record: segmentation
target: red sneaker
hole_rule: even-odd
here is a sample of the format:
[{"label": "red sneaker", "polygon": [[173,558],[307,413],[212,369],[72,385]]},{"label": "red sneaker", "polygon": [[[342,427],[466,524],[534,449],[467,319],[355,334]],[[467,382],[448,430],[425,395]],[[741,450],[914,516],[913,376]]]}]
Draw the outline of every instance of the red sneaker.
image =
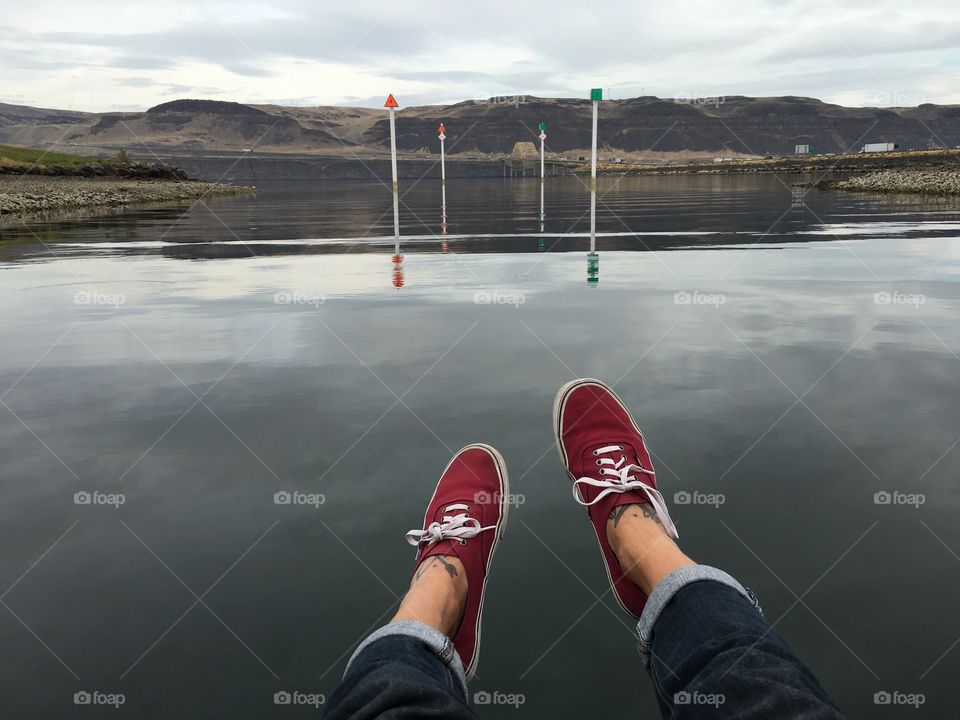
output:
[{"label": "red sneaker", "polygon": [[573,481],[573,497],[586,508],[600,547],[609,579],[620,604],[627,612],[639,618],[647,599],[645,594],[625,575],[608,541],[606,527],[609,516],[614,507],[626,504],[650,504],[669,535],[676,540],[678,534],[669,516],[663,497],[657,489],[652,462],[641,432],[627,409],[611,388],[601,381],[592,379],[579,379],[568,383],[559,390],[554,403],[554,427],[561,461]]},{"label": "red sneaker", "polygon": [[474,444],[463,448],[452,459],[442,474],[426,511],[422,530],[412,530],[406,534],[408,542],[418,548],[415,570],[426,558],[437,555],[452,555],[460,559],[465,569],[468,588],[464,615],[453,643],[464,664],[468,680],[473,676],[478,663],[483,602],[489,570],[494,551],[505,530],[508,512],[509,484],[505,461],[498,451],[486,444]]}]

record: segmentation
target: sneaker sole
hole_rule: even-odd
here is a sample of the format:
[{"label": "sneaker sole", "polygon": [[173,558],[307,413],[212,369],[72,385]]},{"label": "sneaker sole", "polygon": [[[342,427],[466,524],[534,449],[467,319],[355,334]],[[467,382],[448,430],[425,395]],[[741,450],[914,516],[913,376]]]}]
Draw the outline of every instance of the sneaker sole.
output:
[{"label": "sneaker sole", "polygon": [[[494,447],[484,443],[475,443],[466,446],[457,452],[444,469],[441,478],[445,474],[456,457],[465,451],[471,449],[480,449],[488,453],[492,458],[497,469],[500,483],[500,518],[498,530],[487,563],[487,571],[484,577],[475,629],[476,642],[473,657],[468,666],[465,667],[465,673],[468,681],[474,676],[479,659],[479,653],[481,641],[481,627],[486,588],[492,566],[494,554],[506,529],[509,511],[509,480],[505,459]],[[433,503],[437,488],[428,505],[428,509]]]},{"label": "sneaker sole", "polygon": [[[568,460],[561,439],[561,426],[564,402],[569,393],[576,388],[586,385],[595,385],[607,391],[617,402],[629,417],[634,428],[646,446],[646,442],[632,415],[611,387],[602,381],[591,378],[581,378],[566,383],[559,389],[555,397],[553,409],[553,421],[557,448],[561,463],[572,483],[577,479],[569,470]],[[623,610],[633,617],[639,617],[628,609],[619,596],[603,549],[605,538],[600,537],[600,531],[591,520],[590,524],[594,528],[602,560],[613,595]],[[589,508],[587,512],[589,519]]]}]

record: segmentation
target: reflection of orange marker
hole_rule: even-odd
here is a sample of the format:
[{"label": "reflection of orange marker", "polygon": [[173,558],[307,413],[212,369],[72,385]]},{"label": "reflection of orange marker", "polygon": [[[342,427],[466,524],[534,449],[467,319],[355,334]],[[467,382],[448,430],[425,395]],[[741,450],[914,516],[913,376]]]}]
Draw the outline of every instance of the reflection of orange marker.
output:
[{"label": "reflection of orange marker", "polygon": [[448,240],[443,239],[440,246],[441,248],[441,252],[446,254],[449,250],[449,245],[447,241]]},{"label": "reflection of orange marker", "polygon": [[404,280],[404,272],[402,264],[403,258],[401,255],[393,255],[393,265],[392,282],[395,288],[399,289],[403,287],[405,283]]}]

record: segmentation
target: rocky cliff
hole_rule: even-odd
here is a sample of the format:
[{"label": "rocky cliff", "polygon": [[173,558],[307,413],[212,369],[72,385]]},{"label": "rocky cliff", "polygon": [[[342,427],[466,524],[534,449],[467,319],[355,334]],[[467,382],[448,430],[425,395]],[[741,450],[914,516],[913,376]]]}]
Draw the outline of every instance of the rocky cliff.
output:
[{"label": "rocky cliff", "polygon": [[[685,101],[647,97],[602,102],[600,118],[600,145],[608,151],[686,151],[731,152],[759,155],[792,153],[796,144],[811,144],[816,152],[845,152],[869,142],[895,142],[905,150],[960,145],[960,106],[923,105],[912,108],[850,108],[801,97],[756,98],[739,96]],[[139,113],[80,113],[0,104],[0,141],[24,145],[115,149],[119,147],[256,150],[278,152],[323,152],[384,151],[388,146],[389,129],[386,111],[366,108],[260,106],[209,100],[176,100]],[[539,122],[548,122],[548,151],[560,154],[590,147],[591,105],[588,100],[517,96],[439,106],[400,108],[397,117],[398,147],[405,151],[436,151],[436,129],[441,120],[446,123],[448,152],[509,153],[515,142],[535,139]]]}]

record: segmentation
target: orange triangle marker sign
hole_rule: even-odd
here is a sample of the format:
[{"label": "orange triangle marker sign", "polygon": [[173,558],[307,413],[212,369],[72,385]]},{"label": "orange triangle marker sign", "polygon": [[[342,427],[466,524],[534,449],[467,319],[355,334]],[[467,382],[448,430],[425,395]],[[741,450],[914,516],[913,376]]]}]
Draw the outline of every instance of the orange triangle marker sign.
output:
[{"label": "orange triangle marker sign", "polygon": [[400,106],[392,94],[389,94],[383,107],[390,108],[396,108]]}]

